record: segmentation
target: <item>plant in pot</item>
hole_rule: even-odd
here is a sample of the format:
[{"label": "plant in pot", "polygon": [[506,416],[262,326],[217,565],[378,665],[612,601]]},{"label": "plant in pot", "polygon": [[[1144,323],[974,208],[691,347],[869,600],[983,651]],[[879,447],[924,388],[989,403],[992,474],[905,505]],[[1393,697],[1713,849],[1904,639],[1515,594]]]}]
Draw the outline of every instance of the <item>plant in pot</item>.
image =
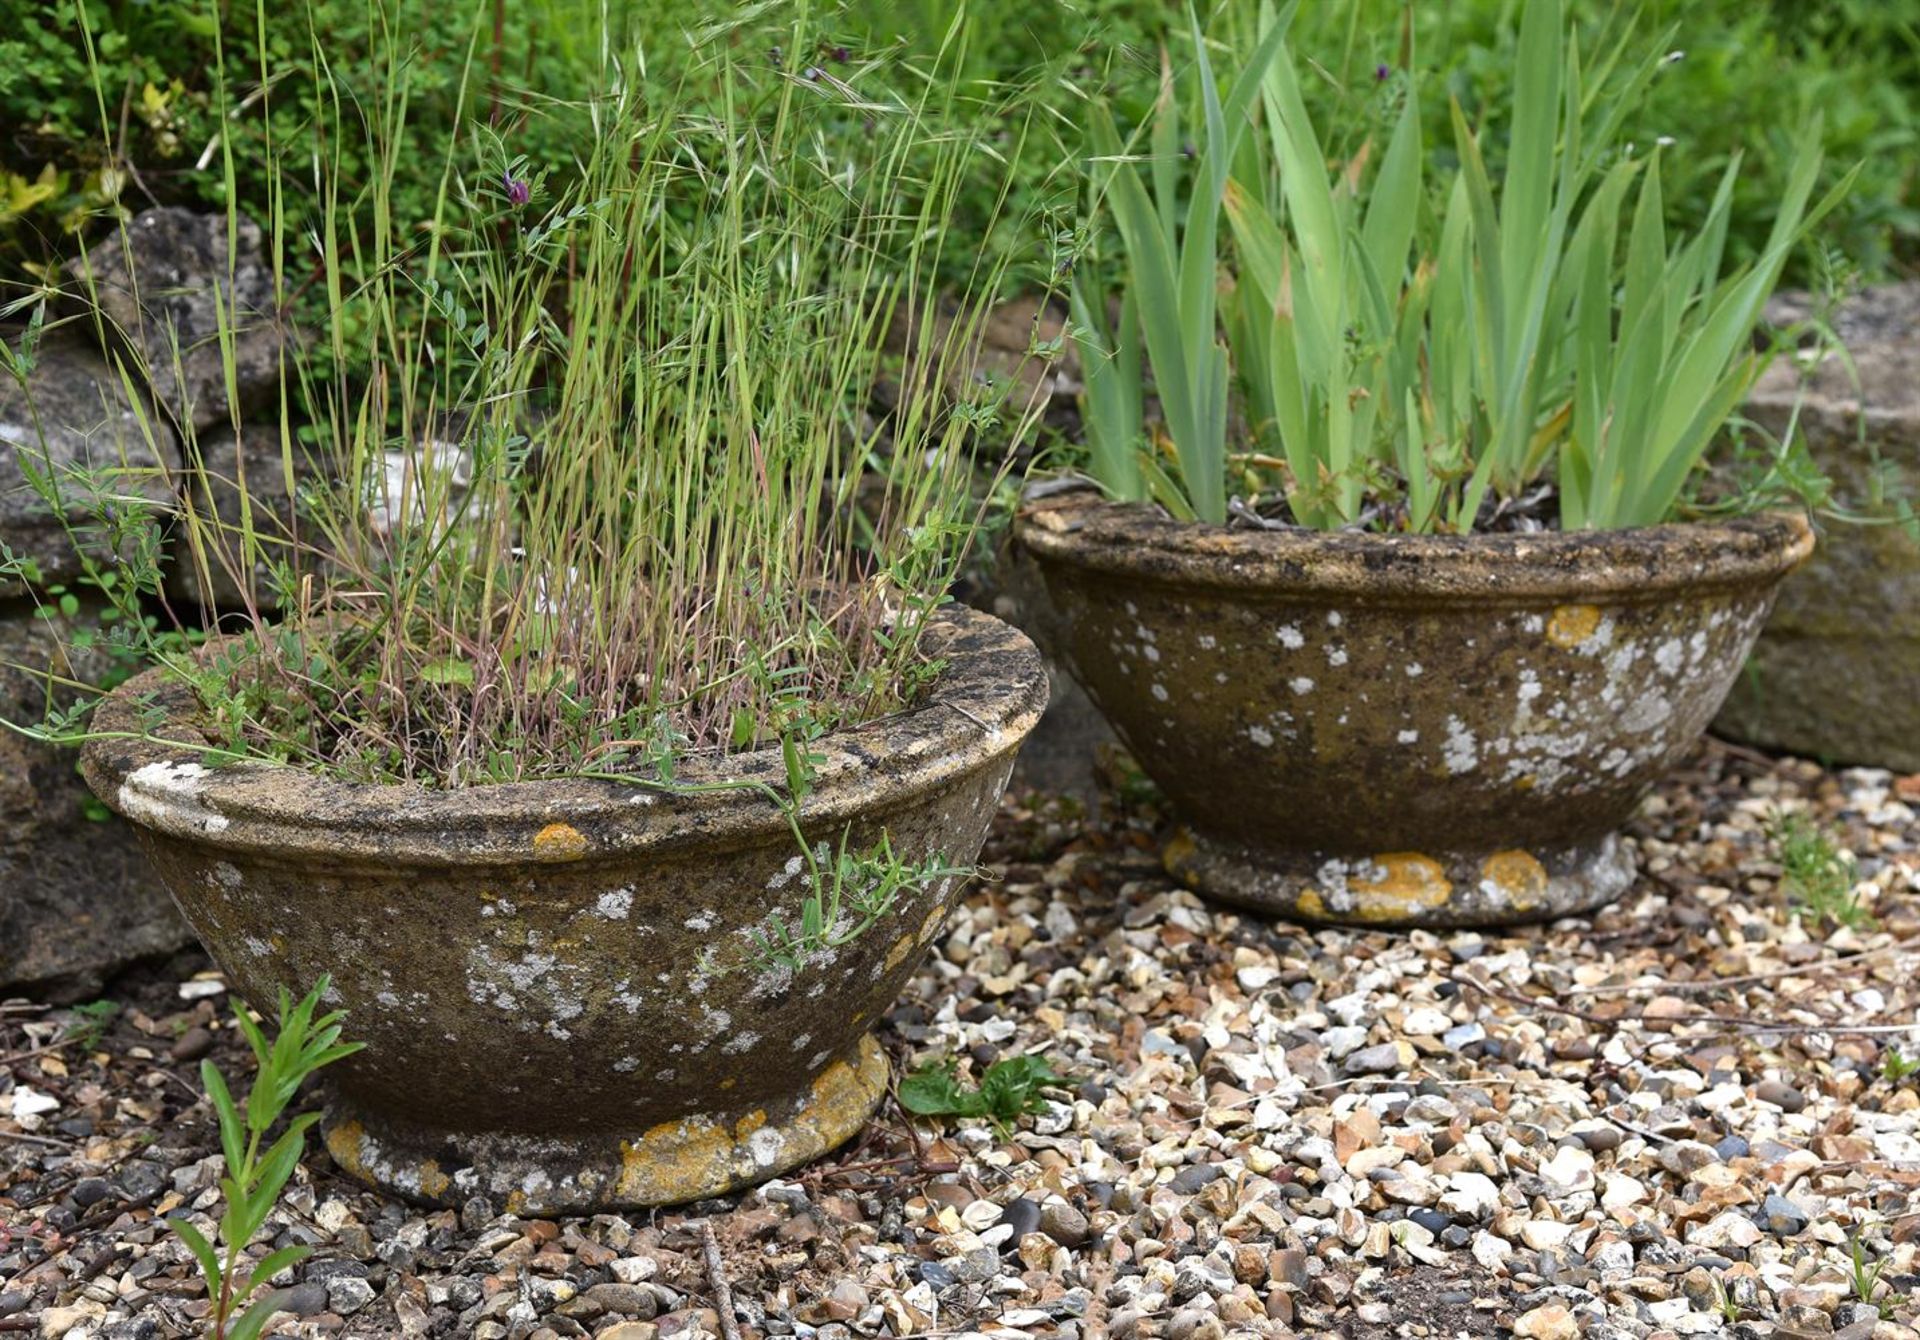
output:
[{"label": "plant in pot", "polygon": [[[1616,832],[1649,786],[1697,740],[1741,665],[1782,579],[1812,548],[1809,526],[1790,511],[1730,515],[1699,496],[1695,467],[1759,370],[1751,332],[1790,250],[1836,198],[1810,203],[1821,131],[1806,129],[1764,251],[1737,265],[1723,255],[1737,161],[1698,234],[1670,238],[1661,213],[1661,147],[1623,144],[1625,117],[1663,60],[1616,48],[1583,65],[1556,0],[1530,0],[1521,19],[1516,102],[1492,133],[1452,108],[1453,169],[1430,168],[1414,72],[1379,71],[1399,103],[1382,145],[1329,146],[1310,118],[1283,20],[1268,21],[1243,70],[1217,85],[1195,25],[1201,131],[1185,209],[1176,208],[1179,103],[1167,79],[1141,171],[1109,118],[1093,121],[1104,192],[1121,244],[1124,297],[1116,307],[1085,266],[1074,305],[1085,376],[1091,476],[1101,489],[1033,499],[1016,521],[1016,537],[1039,564],[1066,659],[1186,825],[1164,851],[1168,866],[1202,892],[1256,909],[1337,921],[1450,926],[1548,917],[1604,904],[1630,886],[1634,859]],[[1231,230],[1231,285],[1220,285],[1215,260],[1221,231]],[[1146,422],[1142,364],[1161,412]],[[1504,166],[1488,167],[1486,146],[1504,136]]]},{"label": "plant in pot", "polygon": [[[183,912],[242,993],[259,1003],[322,978],[360,1051],[339,1065],[325,1139],[338,1165],[381,1188],[438,1205],[484,1194],[520,1213],[585,1212],[703,1198],[795,1167],[857,1131],[887,1089],[888,1062],[867,1031],[934,938],[968,878],[1018,747],[1045,703],[1044,672],[1023,636],[987,616],[946,607],[944,589],[979,516],[970,446],[996,407],[950,403],[978,310],[1001,273],[981,267],[944,328],[924,322],[885,406],[871,397],[896,309],[932,302],[953,194],[999,161],[941,73],[848,62],[830,74],[734,53],[813,49],[810,32],[709,28],[589,109],[597,133],[562,179],[528,167],[482,129],[449,148],[436,215],[418,230],[378,209],[370,235],[347,235],[342,211],[354,157],[325,158],[316,215],[296,214],[293,174],[270,231],[286,246],[316,244],[332,322],[290,355],[270,473],[299,504],[282,530],[264,506],[215,508],[191,427],[171,509],[140,508],[114,487],[84,515],[92,587],[118,606],[117,636],[157,663],[92,708],[40,730],[84,743],[84,774],[107,805],[132,822]],[[210,605],[220,578],[244,596],[207,636],[171,627],[153,544],[162,523]],[[346,99],[322,97],[321,152],[366,151],[377,191],[399,142],[379,124],[361,147]]]}]

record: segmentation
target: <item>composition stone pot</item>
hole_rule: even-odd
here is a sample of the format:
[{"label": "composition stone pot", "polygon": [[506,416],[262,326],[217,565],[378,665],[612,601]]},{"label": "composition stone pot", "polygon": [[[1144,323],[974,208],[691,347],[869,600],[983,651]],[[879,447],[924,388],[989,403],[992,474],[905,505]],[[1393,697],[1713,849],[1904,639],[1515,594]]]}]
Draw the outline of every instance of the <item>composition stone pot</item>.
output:
[{"label": "composition stone pot", "polygon": [[1612,532],[1429,536],[1241,530],[1175,522],[1150,506],[1111,504],[1083,492],[1028,506],[1015,530],[1042,570],[1059,651],[1186,825],[1164,851],[1169,869],[1199,891],[1236,904],[1313,920],[1435,926],[1510,923],[1586,910],[1617,897],[1633,880],[1633,857],[1616,833],[1650,785],[1696,741],[1720,704],[1769,611],[1778,582],[1812,551],[1811,529],[1795,515]]},{"label": "composition stone pot", "polygon": [[[99,732],[134,730],[145,701],[179,744],[99,737],[85,749],[82,768],[98,795],[133,824],[182,912],[237,987],[258,1005],[330,975],[348,1037],[366,1048],[336,1067],[325,1138],[335,1160],[353,1175],[418,1201],[450,1206],[482,1193],[522,1214],[578,1213],[698,1199],[773,1176],[831,1149],[859,1129],[886,1090],[888,1061],[868,1031],[939,932],[965,880],[947,876],[904,890],[865,933],[785,967],[760,939],[772,920],[796,928],[809,877],[785,815],[762,793],[659,794],[616,782],[565,780],[447,790],[349,784],[265,762],[203,767],[190,690],[149,673],[120,688],[95,720]],[[801,828],[828,868],[844,834],[849,851],[864,851],[886,834],[900,858],[966,867],[976,858],[1018,749],[1046,704],[1041,658],[1021,633],[977,611],[940,614],[925,644],[948,665],[923,701],[908,711],[823,737],[816,787],[800,811]],[[785,785],[778,748],[683,766],[683,783],[749,779]]]}]

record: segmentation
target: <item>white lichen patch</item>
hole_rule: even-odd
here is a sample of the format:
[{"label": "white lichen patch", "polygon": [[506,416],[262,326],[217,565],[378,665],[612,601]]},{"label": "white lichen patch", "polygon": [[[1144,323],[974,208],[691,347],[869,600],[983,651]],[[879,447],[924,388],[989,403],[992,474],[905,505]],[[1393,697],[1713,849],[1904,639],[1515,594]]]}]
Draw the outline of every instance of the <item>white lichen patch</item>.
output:
[{"label": "white lichen patch", "polygon": [[1405,668],[1405,673],[1408,678],[1419,678],[1424,672],[1424,668],[1422,664],[1418,662],[1411,662]]},{"label": "white lichen patch", "polygon": [[1150,687],[1150,693],[1157,701],[1166,702],[1169,698],[1169,693],[1163,683],[1155,682]]},{"label": "white lichen patch", "polygon": [[638,1056],[626,1055],[614,1062],[611,1068],[615,1073],[626,1074],[631,1073],[638,1068],[640,1062]]},{"label": "white lichen patch", "polygon": [[1348,653],[1343,646],[1329,645],[1325,648],[1326,659],[1331,666],[1338,667],[1345,666],[1348,662]]},{"label": "white lichen patch", "polygon": [[1276,638],[1287,650],[1298,650],[1304,646],[1304,637],[1297,625],[1287,624],[1277,629],[1275,633]]},{"label": "white lichen patch", "polygon": [[1401,744],[1412,744],[1417,743],[1420,737],[1420,732],[1416,729],[1403,729],[1397,733],[1397,742]]},{"label": "white lichen patch", "polygon": [[685,919],[683,925],[687,929],[703,932],[711,930],[717,923],[719,919],[717,911],[710,909],[702,909],[701,911]]},{"label": "white lichen patch", "polygon": [[771,1126],[763,1126],[747,1138],[747,1149],[759,1167],[771,1167],[779,1161],[784,1147],[784,1137],[779,1129]]},{"label": "white lichen patch", "polygon": [[625,920],[629,915],[633,904],[634,892],[633,887],[622,887],[601,893],[594,906],[596,914],[608,920]]},{"label": "white lichen patch", "polygon": [[1250,740],[1262,747],[1270,747],[1274,741],[1273,733],[1263,726],[1257,724],[1248,727],[1245,733]]},{"label": "white lichen patch", "polygon": [[248,935],[243,938],[243,944],[248,953],[256,957],[266,957],[272,953],[272,946],[267,942],[253,935]]},{"label": "white lichen patch", "polygon": [[1295,694],[1303,696],[1312,692],[1315,686],[1314,680],[1304,676],[1299,676],[1291,680],[1289,686]]},{"label": "white lichen patch", "polygon": [[118,792],[118,808],[130,819],[165,831],[183,826],[210,836],[226,831],[230,821],[200,799],[211,772],[198,762],[159,761],[134,770],[121,785]]},{"label": "white lichen patch", "polygon": [[1457,716],[1449,716],[1447,723],[1447,738],[1443,753],[1443,759],[1450,773],[1457,775],[1472,771],[1478,765],[1478,748],[1476,736]]}]

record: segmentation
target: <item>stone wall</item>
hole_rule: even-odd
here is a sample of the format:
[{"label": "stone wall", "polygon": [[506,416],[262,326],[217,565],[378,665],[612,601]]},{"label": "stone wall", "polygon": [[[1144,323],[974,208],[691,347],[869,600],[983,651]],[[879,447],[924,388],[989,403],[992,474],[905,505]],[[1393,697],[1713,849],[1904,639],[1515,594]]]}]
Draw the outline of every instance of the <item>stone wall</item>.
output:
[{"label": "stone wall", "polygon": [[[1920,771],[1920,545],[1899,526],[1824,523],[1815,560],[1785,583],[1775,614],[1714,727],[1722,735],[1827,761]],[[1788,359],[1779,360],[1758,385],[1745,413],[1775,435],[1785,429],[1804,385],[1799,420],[1816,463],[1833,479],[1836,500],[1857,507],[1869,501],[1877,469],[1887,468],[1886,483],[1910,499],[1920,499],[1920,282],[1869,288],[1840,312],[1835,326],[1858,371],[1859,387],[1837,359],[1805,372]],[[1774,319],[1789,323],[1805,313],[1804,301],[1788,298],[1775,303]]]},{"label": "stone wall", "polygon": [[[235,453],[231,414],[214,313],[216,283],[243,324],[235,343],[241,408],[271,391],[277,376],[279,337],[256,227],[243,227],[230,265],[225,218],[163,208],[140,215],[68,269],[72,306],[52,314],[24,384],[0,374],[0,545],[33,568],[32,580],[0,576],[0,719],[31,723],[41,717],[49,687],[35,669],[56,663],[64,676],[95,684],[113,668],[100,653],[62,661],[73,634],[93,619],[68,523],[86,520],[85,506],[54,507],[33,476],[55,480],[65,501],[83,489],[71,471],[86,469],[109,491],[165,502],[186,485],[179,426],[199,428],[211,470]],[[0,731],[0,992],[27,992],[59,1001],[95,994],[108,976],[140,958],[173,952],[191,940],[128,828],[93,802],[74,767],[74,750],[49,748],[12,731]],[[62,592],[83,601],[74,617],[56,613]],[[25,331],[16,325],[0,333],[17,350]]]}]

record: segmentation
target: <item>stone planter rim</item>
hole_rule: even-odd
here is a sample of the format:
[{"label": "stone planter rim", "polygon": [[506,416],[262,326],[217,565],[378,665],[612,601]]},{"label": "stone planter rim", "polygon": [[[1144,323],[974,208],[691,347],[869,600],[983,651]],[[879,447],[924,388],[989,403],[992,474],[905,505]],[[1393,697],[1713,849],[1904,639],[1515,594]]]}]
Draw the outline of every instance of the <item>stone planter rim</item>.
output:
[{"label": "stone planter rim", "polygon": [[1300,530],[1268,531],[1177,521],[1152,503],[1115,503],[1082,492],[1031,504],[1015,519],[1018,542],[1055,562],[1158,585],[1255,594],[1283,591],[1287,597],[1385,604],[1486,606],[1526,601],[1596,600],[1605,603],[1659,600],[1677,592],[1749,586],[1788,573],[1812,555],[1813,529],[1799,512],[1773,511],[1729,519],[1614,530],[1456,535],[1414,535]]},{"label": "stone planter rim", "polygon": [[[622,857],[633,853],[723,845],[789,828],[785,815],[756,790],[669,794],[611,780],[564,778],[441,790],[412,783],[371,784],[342,781],[302,768],[253,759],[205,766],[204,749],[192,743],[102,736],[87,742],[80,761],[86,780],[116,814],[169,836],[237,851],[338,864],[415,862],[442,867],[515,865]],[[863,814],[895,808],[978,766],[981,759],[1015,749],[1037,721],[1047,701],[1047,676],[1039,654],[1022,632],[984,613],[953,604],[932,617],[922,647],[948,663],[923,700],[905,711],[830,732],[811,746],[819,761],[813,790],[799,811],[802,825],[821,833]],[[198,713],[190,688],[156,668],[132,679],[102,702],[92,726],[102,733],[134,730],[139,699],[166,713],[163,729],[184,732]],[[740,754],[686,759],[675,777],[680,785],[751,779],[785,792],[786,771],[778,745]]]}]

